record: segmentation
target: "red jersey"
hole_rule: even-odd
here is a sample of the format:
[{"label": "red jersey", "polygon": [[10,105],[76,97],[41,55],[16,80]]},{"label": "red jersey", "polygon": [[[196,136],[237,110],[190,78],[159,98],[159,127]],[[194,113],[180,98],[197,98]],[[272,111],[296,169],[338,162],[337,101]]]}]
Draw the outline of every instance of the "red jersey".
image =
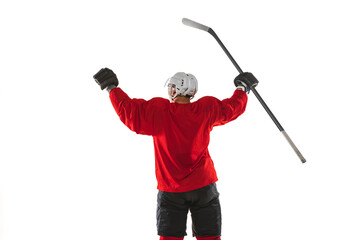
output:
[{"label": "red jersey", "polygon": [[236,90],[231,98],[225,99],[221,101],[213,97],[203,97],[196,101],[188,104],[172,103],[168,100],[163,98],[154,98],[148,101],[141,99],[132,99],[123,91],[119,88],[114,88],[110,93],[110,98],[113,106],[121,121],[131,130],[139,134],[150,135],[153,137],[155,152],[155,167],[158,186],[158,190],[169,192],[184,192],[194,190],[218,181],[213,162],[209,154],[208,147],[210,139],[210,133],[214,126],[222,125],[235,119],[245,111],[247,100],[247,94],[241,90]]}]

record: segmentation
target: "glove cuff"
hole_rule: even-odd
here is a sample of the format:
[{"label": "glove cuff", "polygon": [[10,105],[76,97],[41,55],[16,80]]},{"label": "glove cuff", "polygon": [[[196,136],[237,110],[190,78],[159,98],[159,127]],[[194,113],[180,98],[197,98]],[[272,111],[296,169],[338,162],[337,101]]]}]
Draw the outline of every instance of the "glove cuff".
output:
[{"label": "glove cuff", "polygon": [[111,90],[117,87],[118,86],[112,85],[110,85],[106,87],[106,91],[110,94]]},{"label": "glove cuff", "polygon": [[237,90],[241,90],[247,92],[246,89],[246,88],[247,87],[243,86],[240,85],[236,87]]}]

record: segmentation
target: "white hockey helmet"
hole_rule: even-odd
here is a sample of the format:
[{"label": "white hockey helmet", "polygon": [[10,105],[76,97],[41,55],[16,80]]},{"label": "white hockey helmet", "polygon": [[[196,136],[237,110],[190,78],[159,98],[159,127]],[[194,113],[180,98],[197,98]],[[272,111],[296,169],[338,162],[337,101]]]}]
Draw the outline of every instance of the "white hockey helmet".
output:
[{"label": "white hockey helmet", "polygon": [[181,96],[190,97],[190,99],[194,98],[194,96],[197,92],[198,88],[198,84],[197,80],[194,75],[185,73],[183,72],[178,72],[172,77],[167,80],[165,84],[168,88],[168,92],[170,100],[174,100],[177,96]]}]

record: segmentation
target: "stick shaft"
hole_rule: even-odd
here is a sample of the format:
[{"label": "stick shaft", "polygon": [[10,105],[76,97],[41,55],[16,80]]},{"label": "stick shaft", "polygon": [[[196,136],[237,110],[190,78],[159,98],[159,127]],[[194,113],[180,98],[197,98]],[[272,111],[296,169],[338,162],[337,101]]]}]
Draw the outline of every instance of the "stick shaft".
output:
[{"label": "stick shaft", "polygon": [[261,104],[270,117],[278,128],[280,132],[281,131],[284,131],[283,127],[281,125],[269,108],[266,104],[265,102],[257,91],[254,87],[250,87],[250,88]]},{"label": "stick shaft", "polygon": [[306,162],[306,160],[298,149],[294,143],[288,135],[274,115],[261,97],[260,95],[254,87],[251,87],[251,89],[257,98],[268,114],[278,128],[280,132],[281,132],[288,142],[297,155],[303,164],[304,163]]},{"label": "stick shaft", "polygon": [[[273,121],[280,131],[284,131],[283,127],[281,125],[269,108],[265,102],[257,91],[254,87],[250,87],[254,94],[257,98],[266,111]],[[231,61],[235,67],[239,72],[239,73],[243,73],[242,69],[240,67],[227,49],[215,32],[210,28],[209,28],[208,32],[214,37],[221,47]]]},{"label": "stick shaft", "polygon": [[[279,122],[276,118],[260,95],[254,87],[250,87],[254,94],[257,98],[265,110],[283,135],[286,139],[297,155],[301,161],[303,163],[307,162],[306,161],[304,157],[290,138]],[[216,40],[228,57],[238,71],[239,73],[243,73],[242,69],[240,67],[227,49],[215,32],[210,28],[209,27],[208,31]]]},{"label": "stick shaft", "polygon": [[243,73],[242,69],[240,67],[230,53],[220,39],[214,31],[210,28],[209,28],[208,32],[213,36],[221,47],[233,64],[239,72],[239,73]]},{"label": "stick shaft", "polygon": [[284,129],[283,131],[280,132],[284,135],[284,136],[295,152],[300,159],[303,164],[304,162],[305,164],[306,160],[296,146],[293,142],[288,135]]}]

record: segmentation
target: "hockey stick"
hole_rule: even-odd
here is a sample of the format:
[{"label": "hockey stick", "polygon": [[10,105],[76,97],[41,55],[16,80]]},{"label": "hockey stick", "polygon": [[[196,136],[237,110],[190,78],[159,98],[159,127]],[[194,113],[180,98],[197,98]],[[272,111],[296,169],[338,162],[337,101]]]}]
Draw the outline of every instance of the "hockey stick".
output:
[{"label": "hockey stick", "polygon": [[[255,88],[251,86],[250,88],[257,98],[268,114],[280,131],[286,139],[297,155],[300,159],[302,163],[303,163],[307,162],[298,149],[288,135],[276,118],[264,101],[259,94]],[[207,32],[211,34],[216,40],[238,71],[239,73],[243,73],[242,69],[240,67],[236,62],[219,38],[216,34],[211,28],[191,20],[183,17],[182,22],[183,24],[188,26],[202,30]]]}]

